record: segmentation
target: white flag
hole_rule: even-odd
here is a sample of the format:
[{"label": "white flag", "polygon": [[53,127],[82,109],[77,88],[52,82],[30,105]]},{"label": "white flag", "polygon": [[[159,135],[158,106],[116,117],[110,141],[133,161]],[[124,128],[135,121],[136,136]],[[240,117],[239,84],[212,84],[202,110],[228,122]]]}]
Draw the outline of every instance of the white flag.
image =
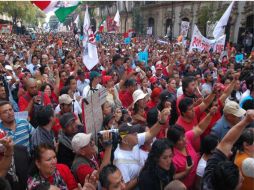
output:
[{"label": "white flag", "polygon": [[120,15],[118,9],[114,18],[115,23],[116,21],[116,26],[119,27],[120,27]]},{"label": "white flag", "polygon": [[79,15],[78,15],[74,22],[78,28],[79,22]]},{"label": "white flag", "polygon": [[215,38],[216,39],[222,36],[223,34],[224,36],[224,27],[227,25],[230,14],[234,3],[234,0],[229,6],[225,12],[216,25],[213,32],[213,35]]},{"label": "white flag", "polygon": [[90,18],[88,10],[88,6],[86,6],[86,9],[84,19],[83,30],[85,34],[87,34],[90,26]]}]

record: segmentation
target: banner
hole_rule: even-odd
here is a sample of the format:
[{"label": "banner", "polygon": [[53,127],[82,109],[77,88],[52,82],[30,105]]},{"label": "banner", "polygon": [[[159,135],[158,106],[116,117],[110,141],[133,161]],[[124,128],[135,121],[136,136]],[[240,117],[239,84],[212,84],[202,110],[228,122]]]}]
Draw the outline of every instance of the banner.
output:
[{"label": "banner", "polygon": [[180,35],[184,36],[182,37],[187,37],[188,32],[189,28],[190,22],[186,21],[182,21],[181,24],[181,30]]},{"label": "banner", "polygon": [[147,27],[147,35],[152,35],[152,32],[153,28],[151,27]]},{"label": "banner", "polygon": [[107,32],[111,32],[110,33],[117,31],[118,26],[117,28],[116,23],[114,20],[114,19],[109,16],[106,18]]},{"label": "banner", "polygon": [[223,51],[224,50],[224,46],[226,38],[226,35],[224,35],[217,39],[216,40],[214,39],[211,40],[204,37],[198,29],[196,25],[195,24],[194,28],[189,50],[190,52],[194,50],[192,49],[196,49],[199,51],[203,51],[209,52],[211,49],[215,52],[219,52],[219,53]]},{"label": "banner", "polygon": [[10,24],[0,24],[0,33],[6,33],[10,34],[12,31],[12,25]]},{"label": "banner", "polygon": [[148,51],[142,51],[144,52],[139,52],[138,55],[138,60],[141,61],[145,62],[146,66],[147,65],[148,59]]}]

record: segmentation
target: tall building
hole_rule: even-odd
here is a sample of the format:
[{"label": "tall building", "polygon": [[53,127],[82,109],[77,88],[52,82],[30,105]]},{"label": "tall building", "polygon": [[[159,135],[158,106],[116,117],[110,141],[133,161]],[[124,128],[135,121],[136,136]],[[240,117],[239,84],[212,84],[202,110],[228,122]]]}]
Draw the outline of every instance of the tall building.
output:
[{"label": "tall building", "polygon": [[[120,12],[121,22],[120,32],[124,32],[130,29],[136,29],[137,27],[142,28],[144,33],[146,33],[146,27],[152,27],[152,34],[156,36],[164,36],[168,31],[172,37],[176,38],[180,32],[181,21],[190,21],[190,29],[188,35],[189,39],[191,37],[194,26],[196,24],[204,36],[207,36],[207,24],[214,22],[214,19],[218,20],[232,1],[154,1],[117,1],[116,3],[112,2],[97,9],[96,14],[96,22],[100,23],[101,19],[109,15],[114,18],[117,8]],[[225,31],[227,35],[227,40],[236,43],[242,40],[242,34],[247,30],[254,33],[254,1],[236,1],[233,7],[229,21]]]}]

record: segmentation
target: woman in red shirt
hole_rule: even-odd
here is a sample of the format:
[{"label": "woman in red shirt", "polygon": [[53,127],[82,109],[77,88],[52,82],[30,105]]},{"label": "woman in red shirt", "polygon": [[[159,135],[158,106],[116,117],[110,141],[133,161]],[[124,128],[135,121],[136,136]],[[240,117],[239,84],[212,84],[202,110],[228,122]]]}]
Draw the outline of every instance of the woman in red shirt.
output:
[{"label": "woman in red shirt", "polygon": [[61,164],[57,164],[56,154],[54,148],[47,144],[40,144],[36,149],[34,155],[35,161],[34,159],[34,164],[29,177],[27,183],[28,190],[32,190],[40,184],[45,182],[49,182],[52,185],[56,186],[62,190],[78,190],[78,185],[75,180],[75,179],[67,165]]}]

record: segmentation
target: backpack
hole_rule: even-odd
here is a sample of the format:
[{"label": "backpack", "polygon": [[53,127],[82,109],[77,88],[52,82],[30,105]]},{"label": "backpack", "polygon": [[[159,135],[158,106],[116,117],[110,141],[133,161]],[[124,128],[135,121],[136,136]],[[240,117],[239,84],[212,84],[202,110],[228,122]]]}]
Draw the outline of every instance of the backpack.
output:
[{"label": "backpack", "polygon": [[[34,103],[33,106],[32,114],[30,116],[30,124],[35,128],[37,128],[38,125],[37,116],[39,114],[39,110],[44,106],[44,100],[43,102],[44,97],[44,93],[42,91],[41,94],[41,104]],[[29,103],[29,97],[26,95],[24,97]]]}]

